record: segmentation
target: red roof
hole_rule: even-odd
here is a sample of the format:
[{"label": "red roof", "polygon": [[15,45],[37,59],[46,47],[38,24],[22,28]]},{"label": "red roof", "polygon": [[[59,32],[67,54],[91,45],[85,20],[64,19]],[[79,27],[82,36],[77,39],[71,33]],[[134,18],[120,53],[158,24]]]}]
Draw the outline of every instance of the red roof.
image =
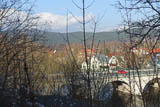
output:
[{"label": "red roof", "polygon": [[[94,56],[97,52],[97,50],[95,49],[86,49],[87,53],[87,57],[90,57]],[[81,49],[78,55],[81,56],[79,57],[85,56],[85,50],[83,49]]]},{"label": "red roof", "polygon": [[[85,50],[89,53],[93,52],[91,53],[96,53],[98,51],[95,49],[87,49]],[[86,51],[83,49],[81,49],[80,52],[83,53]]]},{"label": "red roof", "polygon": [[149,53],[160,53],[160,49],[159,48],[155,48],[155,49],[149,51]]},{"label": "red roof", "polygon": [[108,56],[110,57],[118,55],[121,55],[121,53],[110,53]]}]

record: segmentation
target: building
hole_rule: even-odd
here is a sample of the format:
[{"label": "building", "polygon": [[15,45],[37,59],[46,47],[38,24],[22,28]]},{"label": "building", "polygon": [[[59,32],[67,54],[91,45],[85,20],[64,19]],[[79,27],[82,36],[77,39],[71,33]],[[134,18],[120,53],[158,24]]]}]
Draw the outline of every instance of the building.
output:
[{"label": "building", "polygon": [[114,56],[112,56],[109,60],[108,64],[109,64],[110,69],[115,69],[113,68],[119,67],[119,63],[118,59]]},{"label": "building", "polygon": [[[91,57],[97,54],[97,50],[95,49],[86,49],[88,59],[91,55]],[[85,57],[85,49],[81,49],[78,54],[79,57]]]},{"label": "building", "polygon": [[[89,65],[91,70],[97,70],[95,71],[99,70],[98,71],[102,70],[106,70],[108,68],[108,64],[109,58],[103,54],[98,54],[96,55],[91,57],[91,59],[89,61]],[[82,69],[87,69],[87,65],[86,62],[83,62],[82,65]]]}]

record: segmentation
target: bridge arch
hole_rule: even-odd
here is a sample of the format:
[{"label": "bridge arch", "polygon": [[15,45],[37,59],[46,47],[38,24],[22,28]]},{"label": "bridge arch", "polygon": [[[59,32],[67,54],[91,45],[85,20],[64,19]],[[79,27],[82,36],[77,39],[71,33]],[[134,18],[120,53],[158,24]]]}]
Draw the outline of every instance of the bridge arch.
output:
[{"label": "bridge arch", "polygon": [[[132,101],[132,97],[130,88],[129,84],[123,81],[115,80],[117,81],[112,81],[113,87],[114,88],[112,100],[113,100],[113,104],[115,102],[119,102],[119,104],[125,105],[130,103]],[[114,107],[119,105],[113,105]]]},{"label": "bridge arch", "polygon": [[151,80],[145,85],[145,86],[143,90],[143,97],[146,103],[151,104],[159,104],[160,100],[160,78],[155,78]]},{"label": "bridge arch", "polygon": [[123,107],[123,105],[125,105],[129,104],[132,100],[131,101],[132,97],[130,94],[130,88],[128,84],[126,82],[117,80],[115,81],[109,82],[103,87],[98,96],[99,100],[100,100],[106,104],[112,105],[114,107],[119,107],[120,104]]}]

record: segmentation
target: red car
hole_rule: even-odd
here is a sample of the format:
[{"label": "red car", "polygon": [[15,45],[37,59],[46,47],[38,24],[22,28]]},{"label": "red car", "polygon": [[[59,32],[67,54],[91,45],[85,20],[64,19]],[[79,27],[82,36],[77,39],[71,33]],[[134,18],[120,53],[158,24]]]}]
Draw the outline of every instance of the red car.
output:
[{"label": "red car", "polygon": [[119,74],[126,74],[127,72],[128,71],[120,70],[116,72]]}]

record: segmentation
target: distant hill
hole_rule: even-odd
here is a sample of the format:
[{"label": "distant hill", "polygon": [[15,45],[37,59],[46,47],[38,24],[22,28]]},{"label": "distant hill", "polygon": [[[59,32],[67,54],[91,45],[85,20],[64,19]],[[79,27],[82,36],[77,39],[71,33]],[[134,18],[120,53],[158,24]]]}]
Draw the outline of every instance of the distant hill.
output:
[{"label": "distant hill", "polygon": [[[116,31],[112,31],[108,32],[97,32],[95,35],[95,40],[96,42],[101,41],[119,41],[126,38],[125,34],[123,33],[118,34]],[[66,42],[67,38],[67,37],[65,33],[50,32],[46,32],[44,36],[45,36],[47,40],[46,44],[50,45],[55,44],[64,44],[68,42]],[[71,32],[73,33],[69,33],[68,35],[70,43],[82,43],[83,41],[83,32]],[[93,37],[93,34],[91,32],[87,32],[86,35],[86,37],[87,41],[91,41]]]}]

